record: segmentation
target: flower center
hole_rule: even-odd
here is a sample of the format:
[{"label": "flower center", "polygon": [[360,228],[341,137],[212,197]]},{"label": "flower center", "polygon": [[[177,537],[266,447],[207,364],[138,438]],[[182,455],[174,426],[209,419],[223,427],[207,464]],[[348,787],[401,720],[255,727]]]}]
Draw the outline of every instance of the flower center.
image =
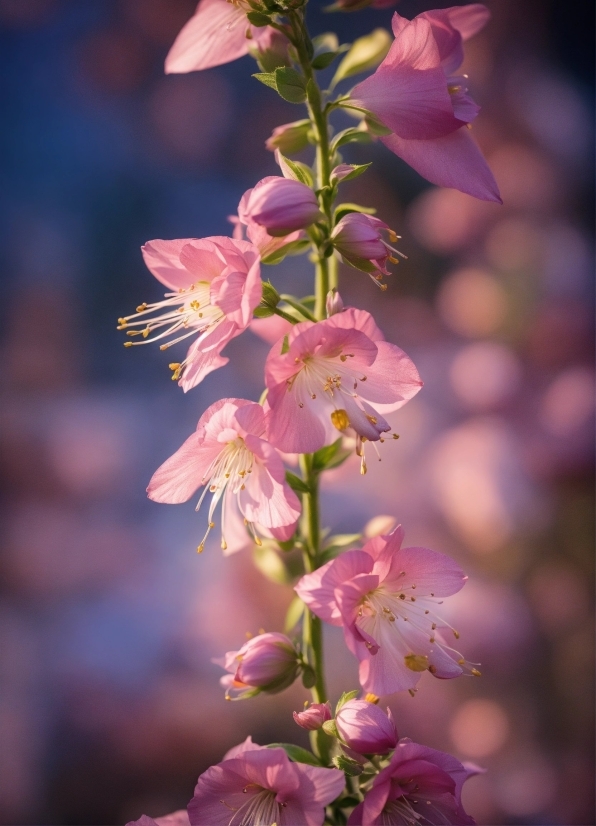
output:
[{"label": "flower center", "polygon": [[[174,292],[166,293],[163,301],[150,304],[143,303],[137,307],[136,314],[118,319],[118,330],[127,330],[127,335],[131,337],[141,336],[143,341],[125,341],[127,347],[157,341],[174,335],[172,340],[159,346],[163,351],[190,336],[203,333],[220,322],[224,318],[224,314],[220,308],[211,304],[210,293],[210,283],[206,281],[199,281],[187,288]],[[172,379],[177,381],[186,366],[186,362],[170,364],[173,371]],[[157,331],[157,335],[149,336]]]},{"label": "flower center", "polygon": [[243,789],[243,793],[249,795],[249,799],[238,807],[232,806],[224,800],[219,801],[233,812],[227,826],[276,826],[280,821],[280,814],[287,804],[283,803],[279,804],[276,800],[276,793],[253,784],[249,784]]}]

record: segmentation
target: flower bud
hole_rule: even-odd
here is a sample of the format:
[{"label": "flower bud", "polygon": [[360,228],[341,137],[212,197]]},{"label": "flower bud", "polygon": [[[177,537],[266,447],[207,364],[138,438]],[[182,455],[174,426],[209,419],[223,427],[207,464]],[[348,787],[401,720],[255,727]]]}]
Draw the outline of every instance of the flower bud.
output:
[{"label": "flower bud", "polygon": [[339,292],[335,289],[328,291],[326,302],[326,313],[328,318],[337,313],[343,312],[344,308],[344,304]]},{"label": "flower bud", "polygon": [[310,731],[316,730],[322,727],[325,722],[331,720],[331,710],[328,702],[321,704],[313,704],[306,708],[301,712],[293,712],[294,721],[301,727]]},{"label": "flower bud", "polygon": [[375,280],[380,280],[383,274],[389,274],[387,267],[388,260],[395,264],[398,259],[394,256],[406,257],[389,244],[381,235],[384,230],[390,241],[395,242],[398,237],[384,222],[377,218],[363,213],[353,212],[343,216],[332,231],[331,239],[335,248],[345,262],[356,268],[369,273]]},{"label": "flower bud", "polygon": [[268,26],[265,30],[249,49],[251,56],[256,59],[264,72],[274,72],[276,68],[291,66],[291,61],[288,54],[289,41],[282,33]]},{"label": "flower bud", "polygon": [[227,697],[235,692],[237,696],[252,696],[263,691],[269,693],[278,693],[293,683],[298,673],[300,665],[296,648],[288,637],[281,633],[271,632],[252,637],[239,651],[227,652],[222,665],[230,674],[223,677],[221,682],[227,689]]},{"label": "flower bud", "polygon": [[248,224],[252,221],[265,228],[271,236],[282,236],[299,229],[304,229],[323,216],[319,209],[317,198],[313,190],[301,182],[276,176],[272,176],[262,180],[242,199],[239,209],[239,218],[242,223]]},{"label": "flower bud", "polygon": [[398,734],[390,710],[386,713],[375,704],[362,700],[350,700],[341,707],[335,719],[337,730],[342,741],[352,750],[360,754],[384,754],[396,747],[398,740]]},{"label": "flower bud", "polygon": [[267,140],[265,145],[268,150],[273,151],[279,149],[283,155],[290,155],[298,152],[305,148],[308,144],[308,134],[311,128],[311,124],[309,120],[302,120],[291,123],[280,125],[273,130],[272,134]]}]

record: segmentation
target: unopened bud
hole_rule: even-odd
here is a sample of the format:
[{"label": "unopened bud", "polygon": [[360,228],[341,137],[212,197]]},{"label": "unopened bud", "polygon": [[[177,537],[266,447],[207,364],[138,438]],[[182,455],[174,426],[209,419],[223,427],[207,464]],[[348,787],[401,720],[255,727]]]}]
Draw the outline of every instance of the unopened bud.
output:
[{"label": "unopened bud", "polygon": [[344,308],[344,304],[339,292],[335,289],[328,291],[326,302],[326,312],[328,318],[338,313],[343,312]]},{"label": "unopened bud", "polygon": [[331,712],[329,703],[313,704],[306,708],[301,712],[293,712],[294,721],[301,727],[310,731],[320,729],[326,722],[331,720]]},{"label": "unopened bud", "polygon": [[281,125],[275,128],[265,144],[267,149],[273,152],[278,148],[283,155],[290,155],[298,153],[307,146],[309,142],[308,137],[311,127],[310,120],[301,120],[292,123]]}]

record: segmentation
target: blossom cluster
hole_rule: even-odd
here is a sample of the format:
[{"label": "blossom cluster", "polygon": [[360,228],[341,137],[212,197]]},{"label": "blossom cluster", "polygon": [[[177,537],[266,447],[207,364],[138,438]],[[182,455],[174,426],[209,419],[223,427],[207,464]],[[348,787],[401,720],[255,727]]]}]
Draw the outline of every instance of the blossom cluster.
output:
[{"label": "blossom cluster", "polygon": [[[425,671],[439,680],[480,673],[451,643],[460,636],[441,616],[440,604],[463,587],[467,578],[453,559],[424,547],[404,547],[402,526],[361,543],[322,542],[318,516],[318,479],[328,468],[340,466],[354,448],[366,473],[366,445],[397,437],[387,417],[418,394],[423,384],[412,358],[384,335],[369,312],[344,305],[337,288],[337,261],[370,276],[381,288],[401,256],[395,231],[368,208],[334,203],[343,182],[366,172],[367,165],[345,164],[338,147],[377,139],[434,184],[454,187],[481,199],[500,201],[497,185],[468,128],[480,110],[468,93],[466,76],[456,74],[463,60],[463,43],[479,31],[490,16],[480,4],[421,13],[412,20],[393,14],[393,38],[381,29],[343,48],[332,34],[311,41],[304,24],[305,0],[201,0],[194,16],[181,31],[166,60],[166,73],[206,70],[251,53],[262,70],[254,76],[289,102],[307,104],[308,118],[277,127],[266,143],[282,173],[261,179],[240,198],[231,236],[150,241],[141,249],[148,269],[168,291],[160,302],[139,304],[134,314],[118,319],[128,347],[158,341],[162,351],[189,339],[183,360],[169,363],[173,378],[186,394],[227,361],[225,346],[260,318],[269,326],[271,348],[263,367],[265,389],[260,401],[231,397],[217,401],[201,414],[195,432],[154,472],[146,492],[154,502],[184,504],[200,490],[196,510],[210,493],[205,531],[197,545],[200,553],[219,518],[223,552],[265,543],[282,565],[285,550],[301,551],[304,570],[294,583],[302,609],[302,641],[292,635],[301,618],[287,624],[287,633],[262,632],[217,661],[227,673],[220,679],[228,700],[280,692],[300,677],[315,701],[293,715],[297,725],[311,733],[312,752],[289,744],[257,745],[249,738],[200,776],[188,810],[154,820],[144,815],[137,826],[243,826],[334,823],[365,824],[474,824],[460,803],[463,782],[480,770],[399,735],[391,712],[378,706],[379,696],[415,690]],[[320,621],[343,628],[345,643],[359,663],[360,690],[343,693],[333,713],[325,691]],[[263,275],[263,267],[309,250],[317,269],[314,298],[281,295]],[[356,116],[360,124],[332,136],[328,116],[339,108]],[[352,11],[365,6],[390,7],[393,0],[338,0],[329,10]],[[314,76],[345,53],[327,90],[322,92]],[[312,144],[317,148],[316,169],[288,157]],[[350,90],[333,98],[335,86],[356,74],[375,70]],[[285,468],[290,455],[299,454],[301,478]]]}]

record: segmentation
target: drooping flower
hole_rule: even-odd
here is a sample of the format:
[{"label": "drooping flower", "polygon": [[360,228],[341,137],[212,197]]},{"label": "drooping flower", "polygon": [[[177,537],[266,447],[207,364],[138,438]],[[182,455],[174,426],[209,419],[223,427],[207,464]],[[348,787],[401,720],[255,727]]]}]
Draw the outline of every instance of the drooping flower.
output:
[{"label": "drooping flower", "polygon": [[323,703],[314,703],[308,706],[302,712],[293,712],[293,717],[296,724],[305,729],[311,731],[320,729],[324,723],[332,719],[331,711],[329,702]]},{"label": "drooping flower", "polygon": [[319,209],[317,197],[310,187],[298,181],[280,176],[268,176],[260,181],[243,195],[238,208],[238,216],[241,223],[248,225],[255,223],[262,227],[272,236],[285,236],[294,231],[304,229],[323,216]]},{"label": "drooping flower", "polygon": [[434,824],[450,824],[454,826],[474,826],[475,820],[466,813],[461,802],[461,792],[463,784],[468,778],[482,772],[477,766],[464,765],[450,755],[413,742],[404,737],[397,746],[388,766],[380,771],[373,781],[372,788],[365,794],[364,801],[355,808],[348,820],[348,826],[405,826],[410,823],[419,826],[430,826]]},{"label": "drooping flower", "polygon": [[194,15],[185,25],[179,33],[166,58],[165,65],[166,74],[188,72],[207,69],[233,61],[247,54],[251,46],[267,40],[270,27],[254,27],[247,21],[246,12],[251,10],[247,3],[240,0],[233,2],[226,0],[200,0]]},{"label": "drooping flower", "polygon": [[261,692],[278,693],[293,683],[300,669],[300,661],[298,653],[293,643],[286,635],[276,632],[269,632],[252,637],[237,651],[227,652],[222,661],[216,661],[230,673],[221,678],[220,682],[226,689],[226,697],[251,697]]},{"label": "drooping flower", "polygon": [[425,12],[410,21],[395,12],[392,23],[395,39],[388,54],[375,73],[360,83],[352,90],[348,104],[369,111],[391,134],[381,134],[381,142],[430,181],[441,186],[452,187],[484,200],[501,202],[497,184],[467,126],[476,118],[479,108],[467,93],[466,78],[455,74],[463,59],[463,42],[478,32],[489,19],[490,12],[481,4]]},{"label": "drooping flower", "polygon": [[266,426],[263,408],[258,404],[246,400],[230,398],[218,401],[209,407],[200,418],[196,430],[184,443],[154,474],[147,489],[148,495],[153,501],[176,504],[187,501],[201,485],[205,487],[197,506],[197,511],[208,491],[213,494],[208,515],[209,527],[197,550],[202,551],[209,531],[214,526],[213,515],[218,502],[222,499],[222,547],[226,549],[227,514],[236,504],[258,543],[255,526],[262,525],[282,541],[291,536],[300,513],[300,501],[286,482],[283,463],[277,451],[265,438]]},{"label": "drooping flower", "polygon": [[353,699],[343,704],[335,718],[336,729],[342,742],[350,749],[360,754],[384,754],[396,747],[398,740],[398,733],[390,709],[385,712],[377,705],[364,699]]},{"label": "drooping flower", "polygon": [[165,294],[164,300],[153,304],[141,303],[134,315],[119,319],[119,329],[126,329],[129,336],[140,336],[142,340],[126,342],[125,347],[170,339],[159,348],[163,350],[189,337],[196,336],[183,362],[170,364],[173,375],[185,392],[198,384],[210,372],[226,364],[228,359],[219,355],[226,344],[245,330],[252,319],[253,311],[261,300],[262,290],[260,271],[259,251],[249,242],[221,236],[200,239],[152,240],[142,248],[145,263],[154,276],[172,291]]},{"label": "drooping flower", "polygon": [[191,826],[253,826],[294,824],[302,826],[322,826],[325,815],[325,807],[341,794],[345,784],[344,774],[336,769],[321,768],[301,763],[291,762],[283,748],[268,748],[256,745],[249,736],[246,741],[228,752],[222,762],[210,768],[200,776],[188,809]]},{"label": "drooping flower", "polygon": [[137,821],[127,823],[126,826],[190,826],[187,810],[179,810],[168,815],[156,818],[152,818],[146,815],[142,815]]},{"label": "drooping flower", "polygon": [[287,349],[278,341],[269,353],[265,369],[265,377],[268,390],[267,403],[270,413],[268,439],[281,450],[290,453],[309,453],[335,441],[340,433],[351,427],[358,435],[360,453],[363,440],[377,441],[392,428],[380,413],[399,409],[420,390],[422,383],[414,364],[400,348],[386,341],[370,314],[364,311],[350,308],[323,321],[297,323],[286,337]]},{"label": "drooping flower", "polygon": [[384,222],[376,217],[356,212],[343,216],[334,228],[331,234],[331,239],[336,250],[344,261],[357,269],[367,272],[382,289],[386,289],[386,285],[380,283],[383,275],[391,274],[386,266],[388,260],[395,264],[399,261],[395,256],[406,257],[383,239],[383,230],[387,235],[388,239],[393,243],[397,241],[398,237],[392,229]]},{"label": "drooping flower", "polygon": [[[468,579],[459,566],[446,555],[421,547],[402,548],[404,533],[399,525],[388,535],[374,537],[365,544],[362,550],[348,551],[315,571],[302,577],[295,590],[312,611],[326,622],[343,627],[347,646],[360,661],[359,678],[364,689],[379,696],[399,691],[414,689],[424,671],[429,671],[434,677],[446,679],[459,676],[464,673],[479,675],[478,671],[447,643],[446,635],[451,627],[436,613],[436,607],[442,603],[442,598],[457,593]],[[451,629],[457,640],[459,634]]]}]

